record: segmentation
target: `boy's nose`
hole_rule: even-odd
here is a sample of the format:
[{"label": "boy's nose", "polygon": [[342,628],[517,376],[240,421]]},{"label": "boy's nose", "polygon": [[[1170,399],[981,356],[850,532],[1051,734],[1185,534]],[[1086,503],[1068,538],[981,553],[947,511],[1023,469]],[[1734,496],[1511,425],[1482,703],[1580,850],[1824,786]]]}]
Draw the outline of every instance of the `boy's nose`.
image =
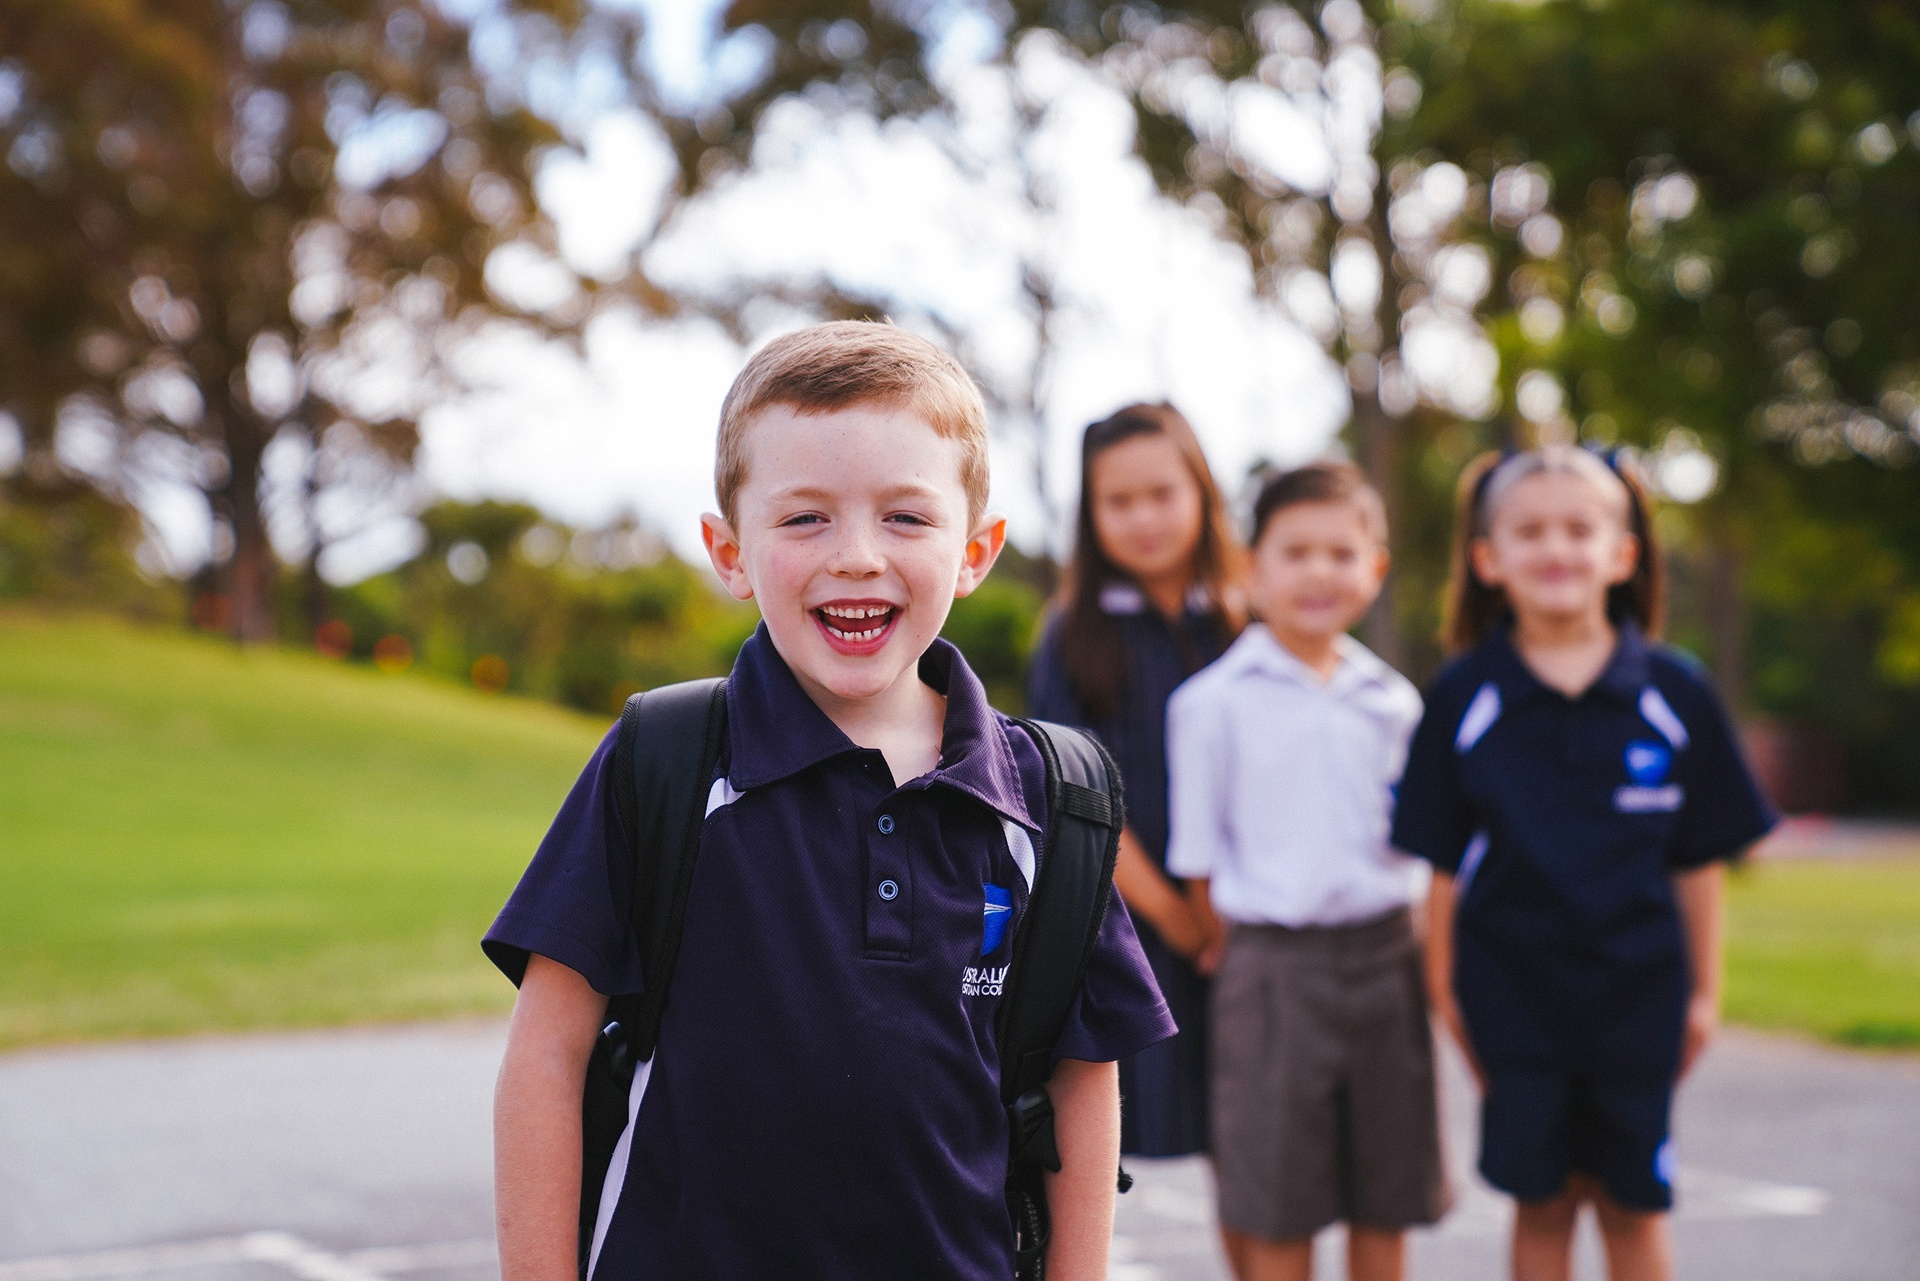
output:
[{"label": "boy's nose", "polygon": [[883,572],[886,566],[872,535],[864,530],[848,529],[838,538],[829,561],[829,570],[837,575],[862,577],[873,576]]}]

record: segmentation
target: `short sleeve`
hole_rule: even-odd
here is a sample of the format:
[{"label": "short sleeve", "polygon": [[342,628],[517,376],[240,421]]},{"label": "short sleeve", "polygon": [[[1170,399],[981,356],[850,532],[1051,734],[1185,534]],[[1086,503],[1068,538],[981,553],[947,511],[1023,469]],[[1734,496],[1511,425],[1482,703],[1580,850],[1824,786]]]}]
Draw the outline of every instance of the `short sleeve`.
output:
[{"label": "short sleeve", "polygon": [[1094,1062],[1118,1061],[1176,1034],[1178,1029],[1141,948],[1128,912],[1121,906],[1117,892],[1111,894],[1082,983],[1054,1051],[1054,1061],[1065,1058]]},{"label": "short sleeve", "polygon": [[516,986],[523,978],[530,954],[541,954],[581,974],[595,990],[607,996],[638,994],[642,989],[640,950],[629,925],[627,906],[631,895],[631,863],[612,792],[613,744],[617,726],[601,741],[566,798],[530,864],[482,942],[484,952]]},{"label": "short sleeve", "polygon": [[1030,661],[1027,686],[1027,712],[1032,717],[1066,725],[1088,727],[1092,724],[1087,708],[1072,684],[1060,646],[1062,616],[1056,613],[1049,620]]},{"label": "short sleeve", "polygon": [[1211,877],[1228,840],[1227,813],[1230,774],[1226,719],[1207,697],[1210,687],[1190,683],[1175,692],[1168,704],[1168,744],[1170,823],[1167,868],[1172,875],[1187,878]]},{"label": "short sleeve", "polygon": [[1459,710],[1437,692],[1430,694],[1409,745],[1406,766],[1397,788],[1390,842],[1396,848],[1426,860],[1442,873],[1456,873],[1475,827],[1473,810],[1460,781],[1454,740]]},{"label": "short sleeve", "polygon": [[1668,866],[1681,871],[1735,856],[1770,831],[1779,818],[1749,769],[1727,712],[1712,689],[1702,681],[1693,680],[1684,720],[1690,742],[1679,754],[1678,776],[1685,789],[1685,799],[1668,851]]}]

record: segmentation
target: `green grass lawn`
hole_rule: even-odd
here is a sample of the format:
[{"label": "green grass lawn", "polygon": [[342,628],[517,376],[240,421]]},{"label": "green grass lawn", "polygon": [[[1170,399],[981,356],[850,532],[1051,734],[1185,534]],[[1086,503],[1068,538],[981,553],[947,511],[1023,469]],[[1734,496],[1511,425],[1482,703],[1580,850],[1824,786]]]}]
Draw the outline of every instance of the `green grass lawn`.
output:
[{"label": "green grass lawn", "polygon": [[482,958],[477,943],[605,725],[553,707],[277,650],[242,651],[216,640],[111,623],[0,613],[0,1046],[100,1037],[424,1017],[505,1009],[512,989]]},{"label": "green grass lawn", "polygon": [[[290,651],[240,651],[220,641],[110,623],[0,612],[0,1046],[114,1036],[428,1017],[506,1009],[511,992],[476,946],[605,724],[538,703],[489,697],[424,678],[388,676]],[[1859,1044],[1920,1046],[1920,850],[1910,857],[1761,863],[1730,880],[1729,1018]]]},{"label": "green grass lawn", "polygon": [[1849,859],[1807,859],[1760,863],[1737,871],[1729,880],[1726,1012],[1728,1019],[1756,1026],[1800,1031],[1855,1046],[1920,1047],[1920,850],[1910,855]]}]

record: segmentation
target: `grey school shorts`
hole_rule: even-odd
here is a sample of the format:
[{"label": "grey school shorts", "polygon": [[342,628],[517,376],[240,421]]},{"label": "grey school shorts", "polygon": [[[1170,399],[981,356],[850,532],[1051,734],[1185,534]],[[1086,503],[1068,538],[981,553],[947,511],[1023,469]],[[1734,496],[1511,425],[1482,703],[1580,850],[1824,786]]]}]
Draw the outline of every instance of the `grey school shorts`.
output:
[{"label": "grey school shorts", "polygon": [[1419,949],[1407,910],[1348,926],[1292,928],[1268,925],[1234,925],[1212,991],[1212,1140],[1222,1224],[1241,1233],[1276,1241],[1305,1237],[1336,1221],[1386,1231],[1435,1222],[1449,1206],[1440,1151],[1433,1047]]}]

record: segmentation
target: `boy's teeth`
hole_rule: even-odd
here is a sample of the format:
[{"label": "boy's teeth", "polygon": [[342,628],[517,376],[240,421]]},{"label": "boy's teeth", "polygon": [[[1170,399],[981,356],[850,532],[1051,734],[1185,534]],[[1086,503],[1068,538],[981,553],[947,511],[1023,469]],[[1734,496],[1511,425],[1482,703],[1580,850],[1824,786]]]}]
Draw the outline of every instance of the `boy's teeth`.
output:
[{"label": "boy's teeth", "polygon": [[[850,642],[859,643],[876,639],[884,632],[895,609],[891,606],[859,607],[824,606],[819,609],[822,618],[834,632]],[[846,625],[850,622],[864,622],[873,619],[879,620],[876,626],[855,630]]]}]

